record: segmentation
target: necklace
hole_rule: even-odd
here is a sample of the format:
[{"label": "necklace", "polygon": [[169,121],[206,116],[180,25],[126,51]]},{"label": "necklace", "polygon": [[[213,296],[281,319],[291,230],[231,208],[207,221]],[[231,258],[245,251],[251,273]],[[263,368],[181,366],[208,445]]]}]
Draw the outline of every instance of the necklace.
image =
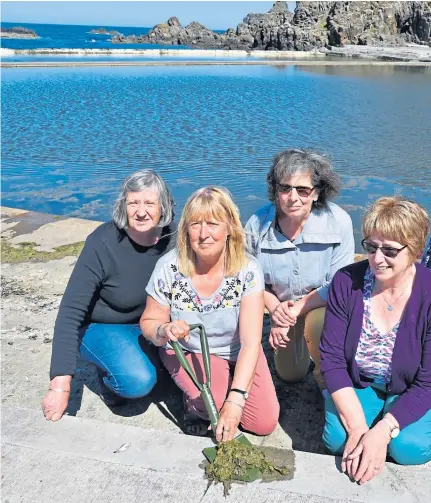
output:
[{"label": "necklace", "polygon": [[393,305],[403,296],[405,292],[403,292],[391,303],[389,303],[382,292],[382,296],[387,305],[387,309],[388,311],[392,311],[393,309]]}]

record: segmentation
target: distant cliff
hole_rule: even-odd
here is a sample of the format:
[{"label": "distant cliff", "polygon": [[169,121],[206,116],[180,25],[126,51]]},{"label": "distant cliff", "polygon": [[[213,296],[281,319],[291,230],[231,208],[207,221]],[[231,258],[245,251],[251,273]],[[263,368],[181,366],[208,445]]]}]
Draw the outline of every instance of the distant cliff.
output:
[{"label": "distant cliff", "polygon": [[347,45],[403,45],[410,43],[431,45],[431,2],[407,2],[376,1],[372,2],[298,2],[293,13],[289,11],[286,2],[275,2],[271,10],[264,14],[249,13],[235,30],[231,28],[221,35],[196,22],[183,27],[176,17],[172,17],[165,23],[157,25],[145,35],[129,36],[120,35],[112,37],[112,43],[137,43],[171,45],[184,45],[199,48],[241,49],[246,50],[289,50],[308,51],[316,48]]}]

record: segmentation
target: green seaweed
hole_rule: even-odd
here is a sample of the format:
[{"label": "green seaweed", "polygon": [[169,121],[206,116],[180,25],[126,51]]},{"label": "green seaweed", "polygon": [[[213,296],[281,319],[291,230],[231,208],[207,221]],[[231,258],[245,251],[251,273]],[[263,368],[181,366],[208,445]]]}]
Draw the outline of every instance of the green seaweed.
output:
[{"label": "green seaweed", "polygon": [[1,259],[2,263],[40,262],[45,262],[56,259],[60,259],[67,256],[78,256],[84,246],[84,242],[80,242],[67,245],[63,245],[55,248],[53,252],[41,251],[36,249],[36,243],[30,242],[21,243],[15,246],[11,246],[5,238],[1,238]]},{"label": "green seaweed", "polygon": [[293,467],[283,466],[278,466],[270,462],[264,452],[255,446],[242,443],[236,440],[220,443],[216,448],[216,458],[205,466],[205,473],[210,483],[222,483],[224,487],[224,496],[228,496],[232,482],[239,482],[247,480],[247,475],[252,470],[258,471],[263,479],[267,478],[274,474],[285,476],[289,475]]}]

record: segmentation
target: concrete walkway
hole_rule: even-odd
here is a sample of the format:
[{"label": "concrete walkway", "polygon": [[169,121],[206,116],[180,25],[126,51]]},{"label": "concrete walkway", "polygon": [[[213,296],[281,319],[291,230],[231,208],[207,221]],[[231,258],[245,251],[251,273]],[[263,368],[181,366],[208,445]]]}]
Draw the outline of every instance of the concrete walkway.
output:
[{"label": "concrete walkway", "polygon": [[[187,437],[182,431],[182,394],[161,368],[158,383],[150,396],[110,409],[100,400],[94,368],[83,360],[79,360],[67,416],[57,423],[45,422],[41,410],[41,402],[49,383],[48,375],[53,328],[59,303],[76,259],[76,247],[100,222],[60,217],[1,207],[3,260],[2,269],[2,406],[3,479],[2,502],[39,503],[60,499],[66,502],[199,501],[301,502],[305,501],[428,502],[431,485],[431,466],[403,468],[389,463],[383,474],[366,486],[357,486],[337,471],[335,458],[325,455],[321,439],[323,420],[323,402],[311,371],[301,383],[287,385],[274,374],[272,354],[267,345],[268,319],[265,323],[263,343],[269,362],[281,407],[279,426],[273,434],[265,438],[250,436],[252,443],[295,451],[296,469],[293,480],[266,484],[235,485],[228,500],[223,500],[221,487],[208,487],[199,464],[202,460],[201,450],[212,443],[210,438]],[[116,454],[112,453],[126,442],[131,444],[126,451]]]}]

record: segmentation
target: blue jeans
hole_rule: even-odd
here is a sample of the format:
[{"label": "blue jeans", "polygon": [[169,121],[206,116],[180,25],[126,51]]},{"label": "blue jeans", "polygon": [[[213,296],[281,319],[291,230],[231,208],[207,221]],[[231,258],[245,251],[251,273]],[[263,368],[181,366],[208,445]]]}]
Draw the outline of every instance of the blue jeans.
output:
[{"label": "blue jeans", "polygon": [[104,384],[113,392],[123,398],[132,399],[143,397],[150,393],[156,382],[157,378],[156,369],[145,352],[148,342],[143,340],[139,326],[123,324],[105,324],[93,323],[88,326],[83,337],[80,348],[80,352],[83,357],[97,366],[105,375],[103,379]]},{"label": "blue jeans", "polygon": [[[388,454],[398,463],[404,465],[419,465],[431,461],[431,409],[420,419],[402,429],[397,437],[391,440],[388,446]],[[363,409],[368,427],[372,427],[379,421],[386,412],[390,411],[391,405],[398,399],[397,395],[389,395],[370,386],[364,389],[354,389]],[[329,393],[325,398],[325,424],[322,438],[327,449],[335,455],[342,455],[347,439],[347,434],[331,397]]]}]

